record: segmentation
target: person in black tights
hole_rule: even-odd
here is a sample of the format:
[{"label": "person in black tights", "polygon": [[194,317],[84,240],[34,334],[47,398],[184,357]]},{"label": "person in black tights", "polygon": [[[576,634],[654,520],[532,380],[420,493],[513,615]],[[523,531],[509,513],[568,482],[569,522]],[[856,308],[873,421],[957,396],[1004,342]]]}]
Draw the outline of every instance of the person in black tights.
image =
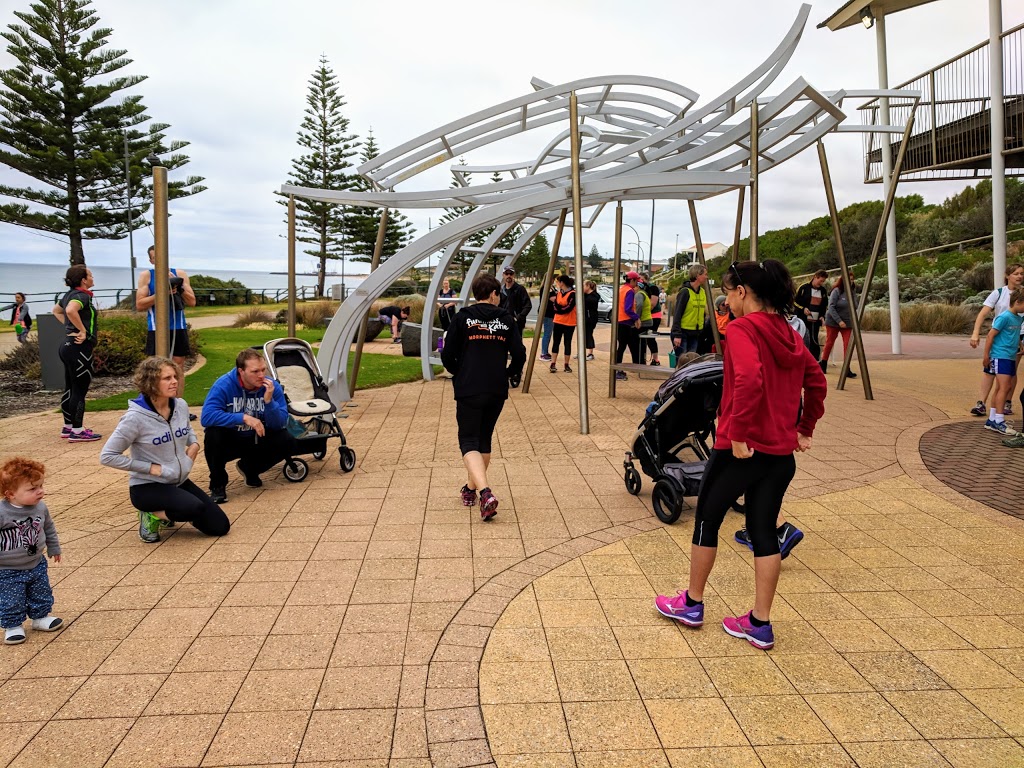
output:
[{"label": "person in black tights", "polygon": [[101,435],[83,427],[85,401],[93,376],[93,351],[96,345],[97,333],[97,314],[91,289],[94,284],[93,274],[85,265],[73,265],[66,272],[65,283],[69,289],[52,310],[54,315],[64,323],[66,338],[57,351],[65,369],[65,384],[61,402],[64,424],[60,437],[72,443],[91,442],[101,439]]},{"label": "person in black tights", "polygon": [[173,359],[153,356],[143,361],[136,369],[134,381],[141,394],[133,401],[102,449],[100,459],[102,464],[129,472],[129,495],[132,503],[139,511],[139,536],[146,544],[160,541],[159,531],[161,527],[187,522],[205,535],[222,536],[228,533],[231,524],[220,507],[188,477],[199,451],[198,440],[190,424],[187,403],[176,395],[181,391],[182,369]]}]

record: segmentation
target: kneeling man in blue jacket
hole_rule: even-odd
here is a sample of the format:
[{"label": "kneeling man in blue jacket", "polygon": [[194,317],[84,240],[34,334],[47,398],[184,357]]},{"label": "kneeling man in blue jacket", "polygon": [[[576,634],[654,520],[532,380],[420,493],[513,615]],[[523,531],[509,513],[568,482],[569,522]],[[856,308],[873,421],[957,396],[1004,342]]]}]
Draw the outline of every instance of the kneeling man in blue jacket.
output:
[{"label": "kneeling man in blue jacket", "polygon": [[293,449],[293,439],[286,430],[288,419],[287,403],[280,385],[267,375],[266,363],[260,351],[250,348],[238,353],[235,369],[221,376],[210,389],[201,411],[201,421],[205,434],[204,452],[210,472],[210,497],[216,503],[225,503],[228,478],[225,467],[228,461],[239,458],[237,465],[248,487],[257,488],[263,486],[259,475],[290,456]]}]

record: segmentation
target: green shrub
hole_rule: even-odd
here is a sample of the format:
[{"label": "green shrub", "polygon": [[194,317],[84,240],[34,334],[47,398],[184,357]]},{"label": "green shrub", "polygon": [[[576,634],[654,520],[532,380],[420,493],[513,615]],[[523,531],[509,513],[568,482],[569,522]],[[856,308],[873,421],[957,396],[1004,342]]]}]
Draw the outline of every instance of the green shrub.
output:
[{"label": "green shrub", "polygon": [[240,312],[232,324],[233,328],[244,328],[254,324],[272,324],[275,319],[273,315],[257,306],[252,306]]},{"label": "green shrub", "polygon": [[33,339],[25,343],[19,344],[0,360],[0,370],[21,372],[27,376],[33,368],[38,373],[40,362],[40,357],[38,341]]},{"label": "green shrub", "polygon": [[[226,281],[200,274],[190,275],[190,282],[197,299],[197,306],[249,304],[253,298],[252,292],[243,284],[237,280],[233,279]],[[211,301],[211,294],[215,298]]]},{"label": "green shrub", "polygon": [[143,315],[126,315],[108,316],[108,313],[103,313],[98,323],[97,343],[93,355],[95,374],[100,375],[130,375],[145,357],[145,347],[147,335],[147,324]]}]

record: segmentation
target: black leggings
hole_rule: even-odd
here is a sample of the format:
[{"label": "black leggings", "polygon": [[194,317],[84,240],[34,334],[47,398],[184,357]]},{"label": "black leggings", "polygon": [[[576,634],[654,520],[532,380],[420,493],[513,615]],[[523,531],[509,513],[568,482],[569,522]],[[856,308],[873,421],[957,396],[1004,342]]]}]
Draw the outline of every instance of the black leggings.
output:
[{"label": "black leggings", "polygon": [[259,475],[298,452],[293,439],[286,429],[273,430],[267,429],[263,437],[258,437],[254,430],[239,431],[235,428],[221,427],[210,427],[205,430],[204,453],[210,472],[210,489],[224,488],[228,481],[226,466],[227,462],[234,459],[240,459],[245,471],[252,475]]},{"label": "black leggings", "polygon": [[793,455],[773,455],[756,452],[750,459],[736,459],[730,450],[714,449],[707,464],[698,497],[692,544],[707,547],[717,547],[719,530],[728,509],[741,495],[745,498],[746,528],[751,540],[755,558],[780,554],[776,522],[787,489],[795,473],[796,463]]},{"label": "black leggings", "polygon": [[61,401],[61,408],[65,424],[69,424],[74,428],[80,429],[83,423],[86,397],[93,375],[93,355],[94,341],[87,341],[81,344],[76,344],[68,339],[59,347],[58,354],[64,366],[65,374],[65,383]]},{"label": "black leggings", "polygon": [[489,455],[492,450],[492,436],[505,402],[505,397],[501,394],[478,394],[456,400],[456,414],[459,445],[462,455],[474,451]]},{"label": "black leggings", "polygon": [[130,486],[129,491],[132,504],[139,510],[152,513],[163,511],[169,520],[176,522],[188,522],[201,532],[211,536],[223,536],[229,532],[230,522],[221,508],[189,479],[178,486],[159,483],[148,483]]},{"label": "black leggings", "polygon": [[587,350],[591,350],[596,348],[596,345],[594,337],[594,332],[596,328],[597,322],[596,320],[593,322],[587,322],[585,329],[585,342]]},{"label": "black leggings", "polygon": [[631,356],[631,361],[634,365],[639,363],[639,331],[632,324],[618,323],[617,334],[616,363],[622,363],[624,352],[628,346]]},{"label": "black leggings", "polygon": [[[657,339],[651,338],[646,340],[647,349],[655,356],[659,355],[658,343]],[[656,334],[661,324],[661,317],[653,318],[652,319],[653,324],[649,332]]]},{"label": "black leggings", "polygon": [[567,358],[571,353],[572,338],[575,330],[575,325],[567,325],[555,323],[553,329],[553,339],[551,348],[551,352],[553,359],[558,353],[560,345],[560,340],[564,339],[564,354]]}]

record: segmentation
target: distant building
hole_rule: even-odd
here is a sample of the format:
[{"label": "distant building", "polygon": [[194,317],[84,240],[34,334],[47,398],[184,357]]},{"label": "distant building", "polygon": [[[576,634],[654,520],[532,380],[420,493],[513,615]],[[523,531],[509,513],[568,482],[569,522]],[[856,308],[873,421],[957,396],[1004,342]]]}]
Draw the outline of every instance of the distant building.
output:
[{"label": "distant building", "polygon": [[[720,242],[706,243],[702,242],[705,260],[710,260],[724,255],[728,249],[727,246]],[[697,261],[697,248],[695,244],[685,249],[680,253],[685,254],[689,262]]]}]

